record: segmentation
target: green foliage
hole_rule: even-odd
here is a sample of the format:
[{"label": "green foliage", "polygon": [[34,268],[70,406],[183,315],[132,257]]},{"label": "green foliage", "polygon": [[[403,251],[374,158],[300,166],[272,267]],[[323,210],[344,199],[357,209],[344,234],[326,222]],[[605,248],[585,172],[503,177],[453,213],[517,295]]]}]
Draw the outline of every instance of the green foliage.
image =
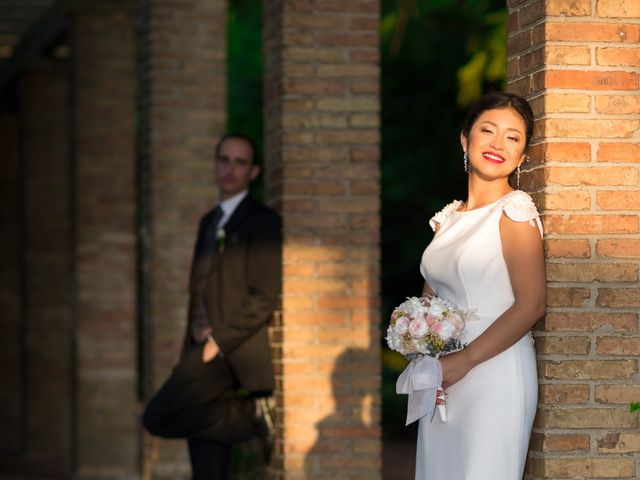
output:
[{"label": "green foliage", "polygon": [[[232,132],[240,132],[248,135],[256,141],[259,151],[263,152],[262,82],[263,73],[261,28],[262,4],[261,0],[230,0],[228,10],[227,38],[228,42],[227,56],[228,89],[227,100],[228,104],[227,131]],[[263,183],[261,177],[251,185],[252,194],[258,198],[263,198]]]},{"label": "green foliage", "polygon": [[457,100],[459,106],[466,107],[482,96],[484,85],[488,83],[499,86],[503,89],[506,85],[506,61],[507,13],[504,9],[484,15],[481,22],[484,28],[470,33],[467,50],[471,55],[471,59],[464,65],[458,69],[458,93]]},{"label": "green foliage", "polygon": [[630,412],[636,412],[640,411],[640,402],[631,402],[630,405]]},{"label": "green foliage", "polygon": [[259,0],[232,0],[229,5],[228,14],[228,118],[227,127],[229,131],[240,131],[252,137],[262,146],[263,125],[262,114],[262,70],[261,25],[262,5]]}]

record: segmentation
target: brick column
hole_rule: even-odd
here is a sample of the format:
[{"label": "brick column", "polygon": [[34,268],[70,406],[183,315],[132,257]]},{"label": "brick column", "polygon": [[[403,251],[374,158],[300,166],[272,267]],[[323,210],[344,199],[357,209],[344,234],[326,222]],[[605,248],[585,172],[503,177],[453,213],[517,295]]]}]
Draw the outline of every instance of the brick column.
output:
[{"label": "brick column", "polygon": [[313,1],[264,1],[265,125],[267,189],[270,202],[279,208],[284,218],[284,255],[283,310],[273,335],[277,372],[277,445],[271,473],[273,478],[380,478],[381,456],[380,432],[379,231],[379,2],[372,0],[342,2],[317,0]]},{"label": "brick column", "polygon": [[22,283],[23,279],[21,262],[22,254],[22,198],[22,184],[20,172],[18,114],[5,109],[0,115],[0,229],[3,233],[0,237],[0,382],[3,386],[0,390],[0,404],[5,405],[0,411],[0,424],[5,434],[0,437],[0,451],[5,452],[5,457],[17,455],[24,444],[23,426],[25,401],[23,388],[24,372],[21,357],[24,349],[22,328],[24,315]]},{"label": "brick column", "polygon": [[25,410],[27,424],[24,462],[34,471],[69,474],[71,467],[73,376],[72,353],[72,292],[70,179],[69,144],[69,85],[64,64],[56,67],[44,67],[25,72],[20,82],[22,169],[24,177],[23,218],[25,310],[24,315],[24,361],[26,389]]},{"label": "brick column", "polygon": [[548,282],[548,312],[537,333],[540,385],[540,401],[527,471],[528,478],[637,478],[640,443],[637,414],[629,413],[628,402],[640,400],[637,356],[640,352],[640,338],[638,328],[640,300],[639,276],[640,264],[640,144],[638,140],[640,104],[639,77],[640,3],[628,0],[509,1],[509,89],[530,97],[537,117],[535,146],[525,183],[544,212]]},{"label": "brick column", "polygon": [[[164,382],[178,359],[186,329],[187,285],[192,253],[200,217],[215,204],[217,198],[213,175],[214,146],[225,129],[227,100],[226,39],[227,6],[225,0],[178,0],[164,1],[148,0],[143,9],[143,29],[141,41],[142,131],[141,179],[142,203],[142,247],[143,257],[142,284],[144,312],[143,316],[144,396],[146,400]],[[184,441],[161,442],[147,437],[145,452],[145,473],[156,478],[174,479],[179,472],[186,474],[190,473]]]},{"label": "brick column", "polygon": [[77,478],[113,477],[127,478],[138,471],[139,420],[137,415],[136,334],[135,129],[136,116],[135,105],[135,32],[134,9],[125,1],[76,8],[71,17],[71,40],[74,82],[75,167],[76,306],[77,410]]}]

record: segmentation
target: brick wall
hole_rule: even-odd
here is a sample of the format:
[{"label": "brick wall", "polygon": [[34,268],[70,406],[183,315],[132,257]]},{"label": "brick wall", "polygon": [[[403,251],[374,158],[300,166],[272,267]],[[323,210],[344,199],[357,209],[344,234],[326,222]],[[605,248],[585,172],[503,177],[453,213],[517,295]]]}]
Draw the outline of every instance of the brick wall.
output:
[{"label": "brick wall", "polygon": [[132,2],[78,7],[70,17],[74,91],[74,149],[75,261],[76,368],[77,478],[94,478],[102,476],[129,478],[138,470],[139,419],[137,414],[136,335],[135,130],[136,115],[135,108],[135,20]]},{"label": "brick wall", "polygon": [[[142,214],[141,235],[143,258],[142,290],[144,294],[144,396],[146,400],[162,384],[177,360],[186,329],[187,285],[193,247],[200,217],[215,204],[216,196],[213,174],[214,147],[226,124],[226,2],[222,0],[189,0],[153,1],[145,2],[141,42],[142,130],[141,182]],[[189,478],[190,471],[186,457],[185,441],[161,441],[145,437],[145,475],[173,480],[179,477]]]},{"label": "brick wall", "polygon": [[27,422],[25,462],[31,467],[62,474],[69,473],[71,467],[72,415],[72,301],[70,177],[69,146],[69,86],[64,63],[56,67],[46,67],[24,73],[20,82],[22,165],[24,173],[24,201],[23,219],[25,310],[24,322],[26,363],[26,385],[25,412]]},{"label": "brick wall", "polygon": [[0,384],[4,386],[0,391],[0,404],[5,405],[0,411],[0,423],[5,433],[0,439],[0,451],[4,453],[3,457],[15,455],[22,447],[24,442],[22,423],[24,419],[23,376],[24,372],[21,363],[21,355],[23,351],[21,325],[24,312],[22,301],[22,266],[21,229],[22,190],[19,159],[19,130],[17,113],[7,109],[0,113],[0,191],[0,228],[2,232],[0,239],[0,332]]},{"label": "brick wall", "polygon": [[273,333],[277,373],[277,445],[271,473],[273,478],[315,478],[380,479],[381,453],[380,439],[379,294],[379,2],[371,0],[341,1],[264,1],[263,42],[265,69],[264,93],[265,103],[266,183],[269,201],[283,213],[285,242],[282,314]]},{"label": "brick wall", "polygon": [[637,414],[629,413],[628,402],[640,400],[638,381],[640,282],[640,167],[639,118],[640,4],[633,1],[577,0],[509,1],[509,89],[531,98],[536,115],[536,144],[525,180],[545,215],[548,291],[548,311],[537,332],[540,385],[539,407],[527,471],[528,478],[637,478],[640,449]]}]

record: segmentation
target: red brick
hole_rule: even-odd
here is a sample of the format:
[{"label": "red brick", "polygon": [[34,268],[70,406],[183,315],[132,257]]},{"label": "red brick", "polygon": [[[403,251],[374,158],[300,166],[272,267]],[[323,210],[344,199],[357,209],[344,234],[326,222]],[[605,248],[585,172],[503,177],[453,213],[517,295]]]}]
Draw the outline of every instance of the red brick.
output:
[{"label": "red brick", "polygon": [[540,47],[525,54],[519,57],[519,70],[520,74],[524,74],[531,71],[541,68],[544,64],[544,51],[542,47]]},{"label": "red brick", "polygon": [[290,78],[283,82],[281,88],[283,94],[331,94],[344,93],[346,90],[346,86],[342,80],[321,79],[296,79]]},{"label": "red brick", "polygon": [[633,332],[637,330],[638,326],[638,315],[631,313],[605,313],[584,311],[586,312],[547,312],[545,319],[545,326],[548,331],[569,332],[583,332],[587,331],[604,332],[608,331],[625,332]]},{"label": "red brick", "polygon": [[532,45],[531,38],[531,34],[530,30],[526,30],[509,37],[507,41],[507,46],[509,57],[521,51],[529,49]]},{"label": "red brick", "polygon": [[605,47],[596,49],[596,61],[598,65],[609,66],[625,66],[636,67],[640,66],[640,51],[636,48],[622,48]]},{"label": "red brick", "polygon": [[597,205],[604,210],[636,210],[640,209],[640,191],[623,191],[616,190],[612,191],[597,191],[596,201]]},{"label": "red brick", "polygon": [[293,29],[297,28],[310,31],[317,30],[347,30],[349,26],[349,17],[342,15],[337,15],[289,14],[283,16],[282,27],[285,29],[289,28]]},{"label": "red brick", "polygon": [[[577,288],[573,287],[569,288],[562,288],[552,287],[547,289],[547,302],[549,306],[560,306],[577,307],[584,306],[586,302],[590,299],[590,290],[583,288]],[[549,318],[552,313],[547,313],[547,324]]]},{"label": "red brick", "polygon": [[533,91],[531,81],[531,76],[527,76],[525,77],[514,81],[509,79],[507,87],[507,91],[524,97],[528,97]]},{"label": "red brick", "polygon": [[604,138],[627,138],[632,136],[640,127],[640,120],[630,119],[611,119],[607,120],[595,119],[565,119],[551,118],[537,124],[536,134],[540,137],[556,137],[595,138],[599,137]]},{"label": "red brick", "polygon": [[602,288],[598,289],[598,295],[596,299],[596,304],[601,307],[618,307],[622,308],[631,307],[640,307],[640,288],[626,288],[618,287],[616,288]]},{"label": "red brick", "polygon": [[552,429],[574,429],[597,428],[634,428],[638,426],[638,420],[635,416],[628,412],[617,408],[577,408],[557,409],[546,409],[539,411],[534,425],[541,428]]},{"label": "red brick", "polygon": [[640,162],[640,143],[600,143],[598,153],[598,162]]},{"label": "red brick", "polygon": [[584,94],[547,94],[543,97],[544,101],[544,113],[587,113],[591,111],[591,96]]},{"label": "red brick", "polygon": [[532,194],[533,199],[537,199],[538,196],[542,197],[540,203],[546,211],[559,210],[589,210],[591,206],[591,197],[590,192],[586,191],[572,190],[564,190],[562,191],[545,193],[544,195],[536,194]]},{"label": "red brick", "polygon": [[596,13],[599,17],[620,18],[636,18],[640,17],[640,4],[634,0],[597,0],[596,7]]},{"label": "red brick", "polygon": [[547,265],[547,280],[554,282],[582,282],[586,283],[597,282],[633,282],[638,280],[638,266],[631,264],[604,264],[582,263],[552,263]]},{"label": "red brick", "polygon": [[633,114],[640,113],[640,99],[636,96],[609,95],[605,96],[596,96],[596,112],[601,113],[616,115]]},{"label": "red brick", "polygon": [[357,95],[367,94],[371,94],[380,95],[380,86],[379,82],[375,81],[365,80],[355,79],[357,80],[350,79],[351,92]]},{"label": "red brick", "polygon": [[536,451],[548,453],[585,453],[589,451],[590,443],[590,436],[587,434],[550,434],[533,434],[531,440],[531,448]]},{"label": "red brick", "polygon": [[547,361],[540,361],[540,369],[541,377],[550,380],[594,380],[617,379],[630,379],[638,370],[635,360],[581,360]]},{"label": "red brick", "polygon": [[633,459],[613,458],[596,458],[555,457],[551,458],[532,459],[531,463],[531,471],[535,478],[563,479],[568,478],[578,478],[582,479],[591,478],[632,478],[635,474],[635,468]]},{"label": "red brick", "polygon": [[525,26],[529,24],[533,23],[542,18],[544,15],[545,4],[543,0],[536,0],[530,3],[529,3],[522,7],[519,11],[519,21],[521,26]]},{"label": "red brick", "polygon": [[545,246],[546,256],[549,258],[588,258],[591,254],[591,248],[588,240],[560,239],[547,239],[545,242]]},{"label": "red brick", "polygon": [[590,341],[589,337],[567,336],[540,336],[536,338],[536,350],[538,354],[553,355],[585,355],[589,353],[590,345]]},{"label": "red brick", "polygon": [[640,396],[640,384],[634,383],[629,385],[613,384],[608,385],[602,384],[595,385],[595,398],[597,402],[608,404],[626,404],[637,401]]},{"label": "red brick", "polygon": [[615,215],[546,215],[543,219],[544,229],[547,233],[570,234],[582,235],[589,234],[624,233],[639,233],[639,223],[637,215]]},{"label": "red brick", "polygon": [[546,70],[544,77],[544,84],[545,88],[583,89],[592,90],[637,90],[639,86],[639,77],[637,73],[613,71],[604,72],[598,71],[564,70]]},{"label": "red brick", "polygon": [[360,130],[354,129],[350,130],[346,130],[325,131],[321,131],[316,134],[316,138],[318,142],[323,143],[336,145],[337,144],[378,144],[380,140],[380,135],[379,131],[366,129]]},{"label": "red brick", "polygon": [[560,22],[547,22],[544,26],[546,41],[588,42],[620,42],[637,43],[640,39],[640,25],[636,24],[612,23],[598,23],[578,22],[574,23]]},{"label": "red brick", "polygon": [[375,297],[361,296],[358,297],[354,296],[322,296],[318,298],[318,306],[321,308],[327,308],[331,309],[336,308],[342,309],[357,308],[365,308],[374,307],[379,304],[379,300]]},{"label": "red brick", "polygon": [[596,350],[598,354],[605,355],[613,355],[640,356],[640,337],[631,338],[618,336],[614,337],[599,337],[597,340],[597,346]]},{"label": "red brick", "polygon": [[539,391],[540,402],[546,404],[584,404],[588,402],[589,398],[589,386],[585,384],[540,384]]},{"label": "red brick", "polygon": [[636,433],[625,433],[613,432],[599,438],[597,442],[598,446],[598,453],[635,453],[640,452],[640,434]]},{"label": "red brick", "polygon": [[552,0],[546,2],[546,8],[545,13],[549,16],[587,16],[591,15],[591,0]]},{"label": "red brick", "polygon": [[558,143],[554,142],[544,144],[544,151],[543,155],[546,162],[589,162],[591,158],[591,145],[587,143]]},{"label": "red brick", "polygon": [[[328,0],[316,0],[315,4],[318,11],[322,12],[343,14],[350,13],[368,14],[373,20],[377,19],[380,8],[378,3],[364,0],[366,1]],[[374,30],[379,26],[377,25],[372,25],[362,26],[359,28],[365,28],[370,30]]]},{"label": "red brick", "polygon": [[562,45],[545,45],[544,49],[545,53],[545,62],[550,65],[560,65],[564,66],[583,65],[591,65],[591,55],[589,47],[566,46]]},{"label": "red brick", "polygon": [[623,258],[640,258],[640,240],[636,239],[624,239],[603,239],[597,241],[596,250],[597,255],[602,257]]},{"label": "red brick", "polygon": [[549,167],[545,169],[545,175],[547,184],[557,184],[566,186],[585,185],[605,186],[626,185],[634,185],[638,184],[639,173],[637,168],[631,167],[610,167],[606,168],[598,167]]},{"label": "red brick", "polygon": [[335,46],[342,47],[346,46],[359,47],[378,47],[378,37],[377,32],[364,32],[346,33],[318,33],[316,36],[316,44],[322,47],[328,46],[330,47]]}]

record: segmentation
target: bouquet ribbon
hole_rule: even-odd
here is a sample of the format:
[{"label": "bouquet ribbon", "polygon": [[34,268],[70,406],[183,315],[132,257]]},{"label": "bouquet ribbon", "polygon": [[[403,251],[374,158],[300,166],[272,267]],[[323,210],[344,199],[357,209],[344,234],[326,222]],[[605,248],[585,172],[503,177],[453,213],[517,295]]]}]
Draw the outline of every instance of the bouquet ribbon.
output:
[{"label": "bouquet ribbon", "polygon": [[436,358],[426,355],[420,358],[412,360],[398,378],[396,385],[396,393],[401,394],[408,394],[408,402],[406,426],[421,418],[427,415],[433,415],[435,409],[437,389],[442,384],[442,371],[440,363]]}]

